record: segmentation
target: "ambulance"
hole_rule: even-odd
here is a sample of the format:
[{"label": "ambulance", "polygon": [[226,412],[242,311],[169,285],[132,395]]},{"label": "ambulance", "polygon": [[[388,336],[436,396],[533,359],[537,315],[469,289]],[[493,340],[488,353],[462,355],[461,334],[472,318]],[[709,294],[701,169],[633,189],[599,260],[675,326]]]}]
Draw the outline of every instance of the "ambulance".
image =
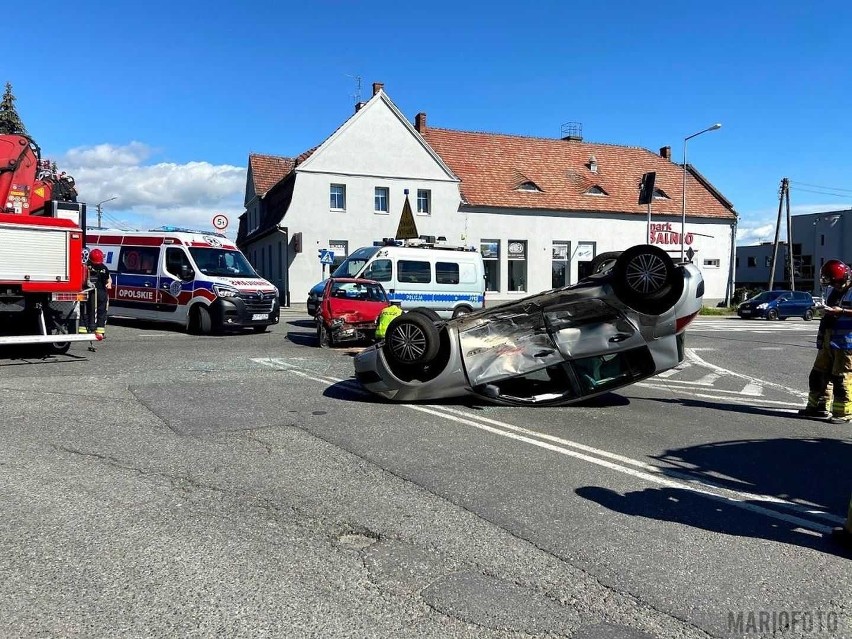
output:
[{"label": "ambulance", "polygon": [[109,316],[177,324],[196,334],[220,333],[226,330],[246,327],[261,333],[280,320],[279,292],[274,285],[259,276],[233,242],[222,234],[174,227],[163,227],[146,232],[97,229],[86,231],[87,249],[100,248],[104,255],[104,262],[111,272],[113,284],[109,294]]}]

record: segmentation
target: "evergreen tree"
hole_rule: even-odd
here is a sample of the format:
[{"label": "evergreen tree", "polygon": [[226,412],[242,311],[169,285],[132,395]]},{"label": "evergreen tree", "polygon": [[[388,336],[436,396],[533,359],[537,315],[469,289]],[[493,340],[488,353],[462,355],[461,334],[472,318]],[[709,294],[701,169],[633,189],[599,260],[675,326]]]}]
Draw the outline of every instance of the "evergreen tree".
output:
[{"label": "evergreen tree", "polygon": [[19,134],[28,135],[26,130],[15,108],[14,103],[16,99],[12,93],[12,85],[8,81],[5,86],[5,91],[0,102],[0,134]]}]

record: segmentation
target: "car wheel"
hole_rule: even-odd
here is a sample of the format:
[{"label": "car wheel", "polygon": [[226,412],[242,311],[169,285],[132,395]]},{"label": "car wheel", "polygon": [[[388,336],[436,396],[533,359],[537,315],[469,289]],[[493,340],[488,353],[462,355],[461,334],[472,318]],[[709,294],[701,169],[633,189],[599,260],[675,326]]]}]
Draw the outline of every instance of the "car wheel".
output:
[{"label": "car wheel", "polygon": [[658,315],[670,310],[679,299],[683,291],[683,278],[679,277],[675,266],[670,256],[661,248],[650,245],[638,245],[626,250],[620,254],[611,270],[612,276],[611,283],[617,297],[626,305],[641,313],[653,315]]},{"label": "car wheel", "polygon": [[773,309],[771,309],[767,312],[766,316],[767,320],[773,321],[778,319],[779,316],[777,310]]},{"label": "car wheel", "polygon": [[399,316],[392,321],[388,327],[385,337],[384,350],[386,357],[395,363],[405,365],[421,365],[426,364],[434,360],[438,353],[440,344],[439,334],[431,319],[418,312],[410,312]]},{"label": "car wheel", "polygon": [[622,252],[620,251],[616,251],[612,252],[607,252],[597,255],[592,261],[590,265],[590,273],[593,275],[599,273],[605,272],[611,269]]},{"label": "car wheel", "polygon": [[469,314],[473,311],[469,306],[458,306],[453,312],[452,318],[455,318]]},{"label": "car wheel", "polygon": [[438,321],[442,318],[432,309],[425,307],[415,307],[408,312],[413,313],[419,313],[427,317],[433,321]]},{"label": "car wheel", "polygon": [[803,319],[806,321],[810,321],[813,319],[814,315],[813,309],[807,309],[803,315]]},{"label": "car wheel", "polygon": [[318,322],[317,327],[317,333],[318,347],[325,349],[333,347],[333,339],[330,333],[322,322]]}]

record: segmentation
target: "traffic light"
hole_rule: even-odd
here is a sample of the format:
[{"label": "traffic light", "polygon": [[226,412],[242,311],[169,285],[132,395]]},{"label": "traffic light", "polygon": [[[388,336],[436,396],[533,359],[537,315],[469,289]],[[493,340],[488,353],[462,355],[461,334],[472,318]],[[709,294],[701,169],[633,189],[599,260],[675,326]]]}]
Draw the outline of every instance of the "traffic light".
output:
[{"label": "traffic light", "polygon": [[292,237],[292,245],[294,253],[302,253],[302,232],[295,232]]}]

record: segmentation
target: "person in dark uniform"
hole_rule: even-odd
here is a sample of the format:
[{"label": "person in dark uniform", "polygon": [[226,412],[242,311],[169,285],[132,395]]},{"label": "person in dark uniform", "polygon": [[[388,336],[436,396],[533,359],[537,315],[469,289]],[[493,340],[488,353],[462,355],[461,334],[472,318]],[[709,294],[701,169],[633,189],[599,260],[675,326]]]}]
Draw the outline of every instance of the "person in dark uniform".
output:
[{"label": "person in dark uniform", "polygon": [[104,254],[100,249],[96,248],[90,252],[87,264],[89,271],[89,284],[92,290],[88,300],[84,306],[84,312],[79,331],[81,333],[94,333],[100,338],[105,337],[105,326],[107,318],[108,300],[108,292],[112,287],[112,281],[109,269],[104,263]]}]

